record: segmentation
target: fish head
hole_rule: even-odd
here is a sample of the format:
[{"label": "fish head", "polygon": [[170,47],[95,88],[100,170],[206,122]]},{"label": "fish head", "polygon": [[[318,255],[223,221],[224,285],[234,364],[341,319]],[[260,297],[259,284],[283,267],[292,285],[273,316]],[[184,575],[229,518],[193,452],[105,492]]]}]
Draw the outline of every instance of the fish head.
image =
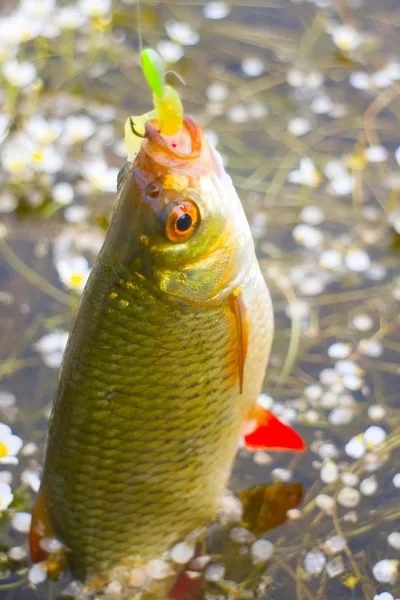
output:
[{"label": "fish head", "polygon": [[131,196],[135,203],[134,233],[145,276],[161,291],[183,302],[200,305],[219,302],[236,289],[249,271],[254,257],[252,236],[241,204],[230,178],[226,173],[219,155],[208,143],[201,130],[190,118],[185,117],[180,133],[173,137],[168,137],[159,133],[156,119],[147,121],[145,136],[138,155],[130,167],[133,179]]}]

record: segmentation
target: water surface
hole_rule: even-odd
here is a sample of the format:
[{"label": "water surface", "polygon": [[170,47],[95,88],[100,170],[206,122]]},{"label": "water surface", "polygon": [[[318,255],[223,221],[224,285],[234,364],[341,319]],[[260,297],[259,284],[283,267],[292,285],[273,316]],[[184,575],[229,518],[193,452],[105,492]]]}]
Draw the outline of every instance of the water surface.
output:
[{"label": "water surface", "polygon": [[[204,598],[371,599],[384,592],[400,597],[397,573],[399,545],[399,469],[400,415],[399,408],[400,194],[400,105],[399,8],[394,0],[300,2],[257,0],[231,2],[220,20],[207,18],[224,3],[208,5],[200,0],[161,3],[155,0],[141,3],[141,29],[144,43],[169,54],[171,69],[186,81],[183,87],[172,73],[170,82],[179,85],[187,113],[195,117],[221,153],[242,200],[251,225],[260,262],[274,300],[277,333],[263,392],[273,411],[293,423],[308,443],[304,456],[239,452],[230,486],[234,493],[278,480],[293,484],[294,496],[276,483],[265,528],[287,519],[278,526],[258,535],[275,545],[269,559],[254,565],[253,536],[217,525],[208,542],[209,566],[218,565],[216,580],[203,582],[199,595]],[[36,17],[28,16],[29,3],[21,6],[26,42],[18,38],[18,25],[7,24],[10,40],[0,43],[4,136],[1,154],[1,303],[2,347],[0,417],[24,442],[17,465],[0,464],[0,480],[11,484],[14,500],[0,517],[0,598],[6,600],[57,597],[72,579],[65,576],[56,586],[39,580],[23,553],[27,546],[28,517],[37,489],[49,416],[61,357],[81,286],[102,243],[112,206],[116,174],[124,162],[123,127],[126,117],[150,109],[149,94],[138,66],[137,6],[131,1],[114,0],[112,10],[93,18],[86,17],[81,6],[72,16],[53,8],[46,16],[46,2]],[[29,74],[12,74],[3,66],[14,56],[33,65],[37,73],[29,84]],[[2,18],[18,10],[16,2],[2,4]],[[261,515],[252,515],[246,525],[256,527]],[[127,597],[140,598],[141,590],[131,590]],[[303,488],[303,500],[296,506],[300,484]]]}]

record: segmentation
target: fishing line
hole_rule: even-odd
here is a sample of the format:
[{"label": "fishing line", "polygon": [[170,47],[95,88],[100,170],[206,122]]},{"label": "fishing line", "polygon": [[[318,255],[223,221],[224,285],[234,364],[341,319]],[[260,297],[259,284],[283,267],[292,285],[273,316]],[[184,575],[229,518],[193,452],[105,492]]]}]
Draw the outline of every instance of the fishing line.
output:
[{"label": "fishing line", "polygon": [[141,0],[137,0],[137,30],[139,45],[139,50],[141,54],[143,48],[142,37],[141,15]]}]

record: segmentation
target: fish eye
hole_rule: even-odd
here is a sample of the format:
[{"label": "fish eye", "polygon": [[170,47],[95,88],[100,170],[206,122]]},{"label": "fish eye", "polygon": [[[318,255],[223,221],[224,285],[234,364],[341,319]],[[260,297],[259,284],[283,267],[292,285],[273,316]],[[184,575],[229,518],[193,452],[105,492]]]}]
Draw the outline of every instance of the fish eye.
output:
[{"label": "fish eye", "polygon": [[189,239],[193,234],[197,228],[199,223],[199,210],[192,202],[186,201],[179,204],[174,205],[167,215],[165,226],[165,232],[168,239],[173,242],[183,242]]}]

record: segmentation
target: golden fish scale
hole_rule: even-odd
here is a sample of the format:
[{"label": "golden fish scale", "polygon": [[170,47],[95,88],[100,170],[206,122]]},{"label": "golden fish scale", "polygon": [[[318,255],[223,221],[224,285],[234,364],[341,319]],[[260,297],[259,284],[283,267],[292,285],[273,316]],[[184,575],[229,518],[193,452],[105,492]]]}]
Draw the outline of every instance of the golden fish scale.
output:
[{"label": "golden fish scale", "polygon": [[42,489],[55,532],[70,550],[70,564],[76,577],[99,576],[126,558],[138,556],[148,559],[159,555],[194,529],[212,521],[216,516],[236,452],[240,425],[260,391],[273,332],[273,317],[267,288],[256,264],[241,289],[248,304],[249,338],[243,394],[239,394],[237,334],[234,317],[227,299],[217,306],[201,307],[187,306],[154,293],[144,279],[123,269],[102,267],[100,258],[82,298],[64,360],[50,431]]}]

